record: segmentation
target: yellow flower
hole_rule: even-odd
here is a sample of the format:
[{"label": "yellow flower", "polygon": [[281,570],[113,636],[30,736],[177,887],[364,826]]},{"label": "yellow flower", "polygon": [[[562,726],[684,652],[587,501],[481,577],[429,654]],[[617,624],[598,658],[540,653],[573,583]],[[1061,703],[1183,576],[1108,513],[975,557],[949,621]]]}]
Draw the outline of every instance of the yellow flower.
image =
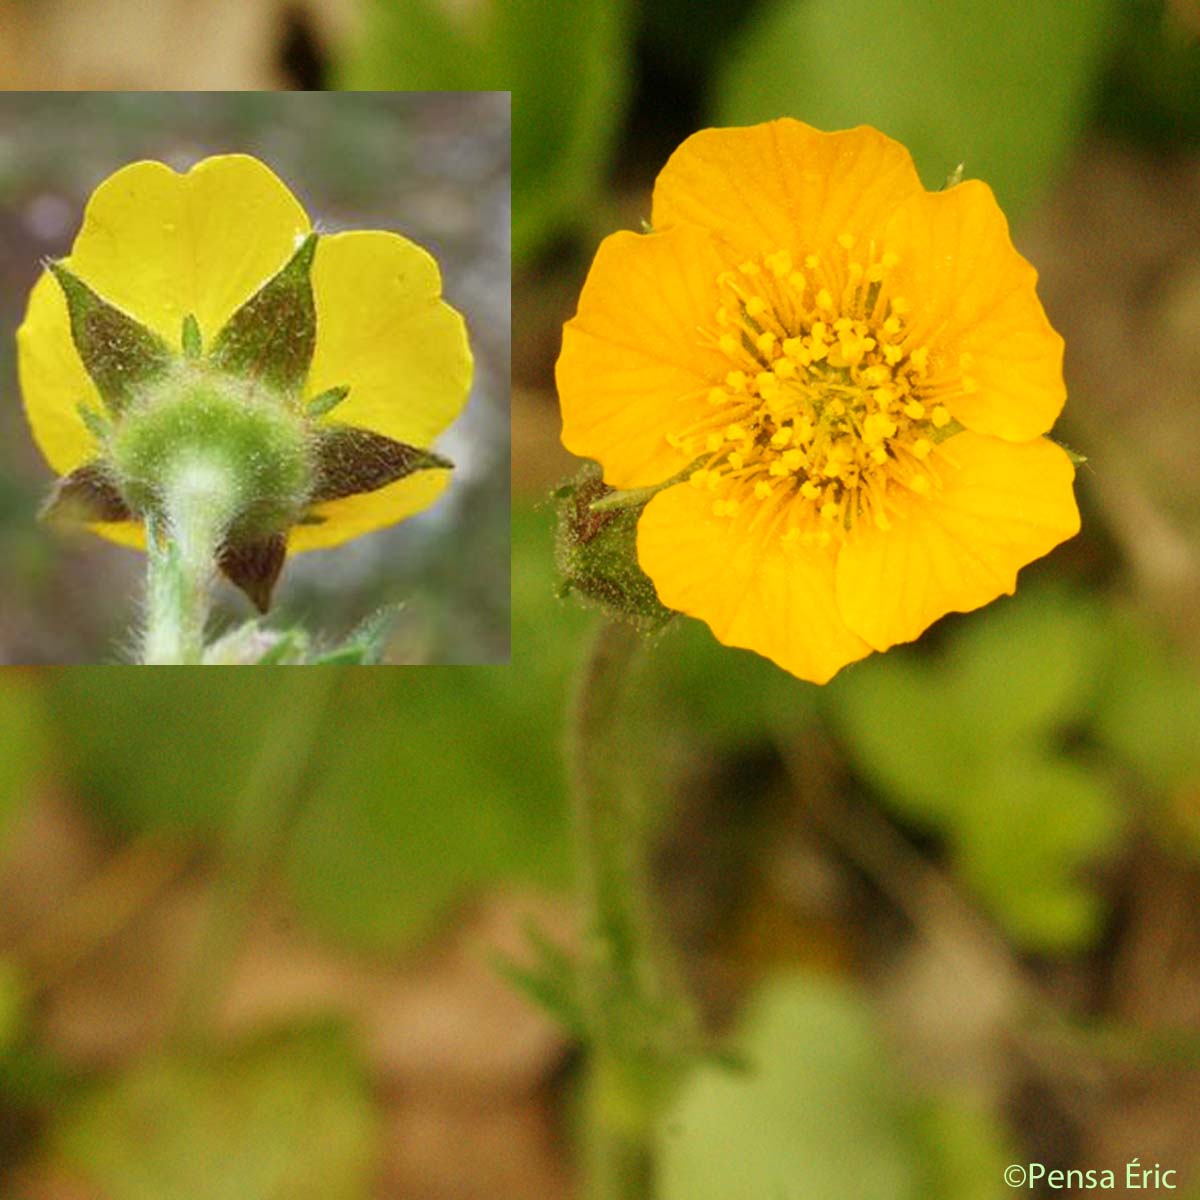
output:
[{"label": "yellow flower", "polygon": [[[156,334],[175,355],[186,356],[184,321],[192,315],[203,346],[211,346],[232,317],[299,252],[311,230],[309,218],[285,185],[264,164],[244,154],[206,158],[181,175],[157,161],[131,163],[101,183],[92,196],[70,255],[58,263],[105,301]],[[442,300],[438,265],[424,249],[394,233],[357,231],[318,236],[310,267],[317,336],[296,402],[300,405],[334,389],[349,389],[331,413],[313,413],[314,429],[348,427],[423,449],[458,415],[467,397],[472,363],[462,317]],[[74,342],[65,291],[47,269],[32,291],[24,323],[18,333],[20,379],[26,410],[37,443],[55,471],[67,478],[98,456],[98,436],[80,412],[104,413],[105,404]],[[386,470],[355,479],[353,493],[322,500],[317,489],[308,512],[286,533],[289,552],[327,547],[398,521],[429,506],[445,487],[449,474],[445,463],[388,481]],[[124,520],[95,522],[91,528],[115,541],[144,547],[142,524]]]},{"label": "yellow flower", "polygon": [[1012,247],[1004,218],[986,184],[971,180],[932,194],[922,188],[907,150],[870,127],[825,134],[792,119],[746,128],[704,130],[682,143],[656,181],[650,234],[612,234],[600,247],[565,335],[557,370],[567,448],[602,463],[606,483],[623,490],[672,483],[652,496],[638,525],[638,558],[666,606],[704,620],[723,643],[755,650],[802,678],[823,683],[848,662],[912,639],[948,611],[969,611],[1014,588],[1017,570],[1078,531],[1071,460],[1046,437],[1064,402],[1062,346],[1035,293],[1036,272]]}]

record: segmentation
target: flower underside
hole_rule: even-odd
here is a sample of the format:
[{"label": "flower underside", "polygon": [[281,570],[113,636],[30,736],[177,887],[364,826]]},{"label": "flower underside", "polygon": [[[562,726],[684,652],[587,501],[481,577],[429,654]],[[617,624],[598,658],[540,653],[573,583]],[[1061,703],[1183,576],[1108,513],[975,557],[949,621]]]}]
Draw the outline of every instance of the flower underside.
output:
[{"label": "flower underside", "polygon": [[907,318],[910,304],[892,283],[899,256],[844,232],[830,254],[808,254],[798,261],[785,249],[763,254],[719,275],[720,303],[701,338],[725,357],[729,370],[708,390],[706,410],[694,423],[667,433],[667,441],[694,461],[690,484],[713,493],[712,514],[766,523],[786,542],[820,547],[838,543],[863,520],[887,530],[905,492],[924,496],[940,487],[940,444],[963,428],[951,416],[947,401],[976,389],[968,352],[946,357],[913,337]]},{"label": "flower underside", "polygon": [[250,297],[205,348],[194,315],[184,317],[179,351],[101,296],[60,262],[50,265],[66,299],[74,345],[103,402],[104,413],[80,406],[80,414],[96,441],[96,456],[59,480],[43,512],[49,516],[96,522],[138,521],[171,535],[171,498],[183,481],[215,473],[226,481],[227,512],[222,518],[218,566],[265,612],[286,554],[289,528],[323,519],[311,510],[318,504],[382,488],[417,471],[452,467],[434,452],[394,440],[374,431],[323,420],[349,394],[349,386],[335,387],[305,400],[305,387],[316,339],[316,320],[310,276],[318,235],[310,234],[300,242],[289,262]]}]

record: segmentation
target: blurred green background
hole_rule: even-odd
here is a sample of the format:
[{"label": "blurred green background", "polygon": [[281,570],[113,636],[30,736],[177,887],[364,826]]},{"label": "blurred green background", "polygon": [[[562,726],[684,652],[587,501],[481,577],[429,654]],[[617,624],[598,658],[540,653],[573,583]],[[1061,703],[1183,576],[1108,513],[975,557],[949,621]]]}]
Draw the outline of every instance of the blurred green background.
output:
[{"label": "blurred green background", "polygon": [[[295,557],[286,567],[275,602],[275,625],[300,624],[328,642],[341,638],[384,605],[402,604],[387,652],[388,662],[473,663],[507,661],[509,650],[509,102],[508,95],[134,94],[0,95],[0,387],[9,399],[0,418],[0,661],[23,664],[113,663],[128,659],[134,644],[143,557],[81,533],[46,528],[33,518],[53,479],[29,437],[18,399],[12,334],[44,259],[68,252],[94,185],[130,160],[155,157],[181,170],[209,154],[238,150],[260,156],[286,181],[322,229],[377,228],[398,231],[432,251],[442,268],[445,296],[466,317],[477,365],[469,407],[438,444],[457,466],[453,484],[437,506],[402,524],[336,549]],[[230,626],[252,615],[244,598],[222,582],[217,621]]]},{"label": "blurred green background", "polygon": [[[921,0],[772,0],[723,4],[361,2],[267,5],[219,77],[204,5],[164,6],[178,21],[149,32],[195,41],[194,60],[175,59],[178,85],[514,88],[513,663],[510,668],[351,673],[339,682],[296,783],[297,802],[213,1024],[220,1048],[187,1056],[165,1034],[208,899],[238,860],[228,849],[252,765],[288,731],[275,674],[196,678],[122,671],[9,674],[0,693],[8,854],[0,875],[0,1152],[22,1197],[573,1197],[578,1047],[490,971],[494,952],[522,955],[524,918],[570,945],[570,843],[560,755],[565,693],[593,616],[555,598],[549,490],[575,469],[560,447],[552,375],[559,337],[600,236],[646,217],[654,174],[681,139],[706,124],[792,115],[829,128],[870,122],[909,144],[930,187],[957,167],[994,185],[1066,346],[1070,399],[1058,435],[1090,459],[1078,476],[1084,533],[1023,573],[1016,597],[941,622],[919,643],[848,668],[824,690],[801,683],[685,621],[657,639],[639,686],[627,747],[658,806],[657,891],[706,1021],[743,1051],[751,1072],[706,1069],[687,1084],[664,1134],[662,1200],[1001,1198],[1009,1162],[1122,1171],[1131,1159],[1176,1171],[1177,1195],[1200,1197],[1200,602],[1200,403],[1200,20],[1192,3]],[[159,61],[74,52],[19,66],[29,86],[163,86]],[[319,1095],[327,1136],[312,1137],[302,1108]],[[37,0],[48,26],[63,32],[67,6]],[[217,1155],[226,1166],[218,1185],[202,1166]]]}]

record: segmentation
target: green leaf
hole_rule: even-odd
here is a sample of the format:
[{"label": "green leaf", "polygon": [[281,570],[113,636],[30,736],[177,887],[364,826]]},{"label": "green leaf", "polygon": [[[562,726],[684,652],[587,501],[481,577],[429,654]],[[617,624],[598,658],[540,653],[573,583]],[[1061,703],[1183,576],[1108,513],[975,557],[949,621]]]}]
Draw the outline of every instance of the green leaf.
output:
[{"label": "green leaf", "polygon": [[513,242],[516,261],[526,261],[554,235],[585,220],[601,192],[627,98],[631,47],[626,0],[578,0],[570,5],[553,0],[487,0],[463,9],[434,0],[374,0],[367,6],[363,36],[354,54],[343,65],[344,86],[365,90],[510,90],[517,98],[513,126]]},{"label": "green leaf", "polygon": [[915,1200],[913,1153],[905,1138],[903,1102],[868,1008],[850,989],[832,980],[798,975],[773,982],[759,994],[744,1019],[738,1045],[750,1063],[749,1071],[735,1074],[715,1067],[701,1067],[686,1081],[678,1102],[665,1121],[661,1145],[661,1200],[727,1200],[731,1197],[759,1197],[774,1200]]},{"label": "green leaf", "polygon": [[1032,0],[990,4],[959,0],[783,0],[765,8],[732,52],[718,88],[717,117],[721,124],[747,124],[790,114],[827,131],[870,123],[908,146],[927,188],[937,188],[960,161],[967,176],[986,180],[1010,214],[1044,187],[1085,121],[1112,41],[1119,9],[1116,0],[1053,4]]},{"label": "green leaf", "polygon": [[968,1096],[945,1095],[919,1100],[914,1107],[913,1124],[922,1179],[919,1196],[951,1197],[955,1200],[1001,1200],[1004,1168],[1017,1159],[1018,1154],[998,1119]]},{"label": "green leaf", "polygon": [[376,1122],[365,1077],[344,1035],[332,1028],[310,1028],[279,1033],[237,1051],[216,1056],[177,1054],[152,1057],[62,1112],[51,1140],[60,1161],[110,1200],[368,1200],[378,1140]]}]

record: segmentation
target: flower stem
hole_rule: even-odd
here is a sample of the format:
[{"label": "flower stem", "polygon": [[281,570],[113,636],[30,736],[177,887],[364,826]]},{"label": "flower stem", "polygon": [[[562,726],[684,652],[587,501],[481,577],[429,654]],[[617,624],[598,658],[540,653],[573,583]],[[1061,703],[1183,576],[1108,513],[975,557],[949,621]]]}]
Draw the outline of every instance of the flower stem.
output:
[{"label": "flower stem", "polygon": [[162,498],[162,519],[147,518],[147,573],[146,626],[143,642],[143,663],[149,665],[188,665],[202,663],[211,589],[217,555],[235,507],[234,482],[227,469],[216,463],[193,461],[176,471]]},{"label": "flower stem", "polygon": [[175,1021],[176,1034],[186,1038],[202,1035],[223,995],[261,886],[282,848],[295,817],[298,799],[336,680],[342,676],[335,668],[281,673],[278,703],[273,717],[264,730],[261,749],[233,803],[199,943],[184,980]]},{"label": "flower stem", "polygon": [[581,1006],[590,1042],[587,1167],[590,1200],[650,1200],[654,1184],[654,1145],[658,1118],[673,1083],[690,1014],[654,932],[646,865],[647,821],[620,746],[624,698],[644,636],[627,622],[613,621],[600,625],[576,689],[570,755],[579,866],[579,894],[584,940],[580,964]]}]

